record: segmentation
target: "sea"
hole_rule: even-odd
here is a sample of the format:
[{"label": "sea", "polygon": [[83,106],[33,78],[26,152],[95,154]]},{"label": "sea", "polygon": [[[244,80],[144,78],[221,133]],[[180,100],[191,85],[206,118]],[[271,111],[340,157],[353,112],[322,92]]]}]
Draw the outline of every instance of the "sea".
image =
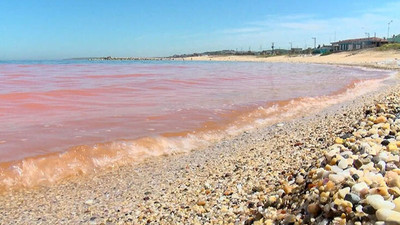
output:
[{"label": "sea", "polygon": [[0,190],[51,184],[68,177],[94,173],[99,170],[121,165],[137,163],[148,158],[188,152],[206,147],[224,138],[228,138],[258,127],[274,125],[318,111],[330,105],[349,100],[379,88],[384,80],[389,79],[391,75],[388,71],[333,65],[301,64],[254,62],[130,61],[55,60],[51,61],[0,61]]}]

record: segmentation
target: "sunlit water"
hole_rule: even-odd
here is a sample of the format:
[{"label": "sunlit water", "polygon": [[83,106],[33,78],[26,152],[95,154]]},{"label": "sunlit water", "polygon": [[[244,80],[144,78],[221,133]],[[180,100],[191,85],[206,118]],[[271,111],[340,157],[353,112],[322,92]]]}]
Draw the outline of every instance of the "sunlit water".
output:
[{"label": "sunlit water", "polygon": [[185,62],[100,62],[78,61],[47,61],[42,62],[0,62],[0,187],[30,186],[56,181],[67,176],[91,172],[98,168],[133,162],[149,157],[190,151],[191,149],[204,146],[222,138],[259,125],[266,125],[304,114],[312,109],[319,109],[376,88],[380,80],[388,77],[388,72],[368,70],[348,67],[279,63]]}]

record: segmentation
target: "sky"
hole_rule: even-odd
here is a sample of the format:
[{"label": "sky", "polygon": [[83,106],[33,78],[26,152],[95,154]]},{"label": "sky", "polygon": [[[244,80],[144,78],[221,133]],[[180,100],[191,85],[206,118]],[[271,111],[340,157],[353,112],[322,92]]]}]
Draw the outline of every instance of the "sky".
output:
[{"label": "sky", "polygon": [[314,43],[312,37],[316,37],[317,45],[350,38],[360,38],[368,36],[386,37],[390,20],[390,35],[400,34],[400,1],[352,0],[321,1],[317,0],[278,0],[204,0],[200,1],[176,0],[117,0],[113,1],[105,0],[63,0],[0,0],[0,60],[39,59],[61,59],[77,57],[97,57],[104,56],[127,57],[151,57],[229,49],[233,50],[256,51],[270,49],[273,41],[276,48],[304,47],[313,47]]}]

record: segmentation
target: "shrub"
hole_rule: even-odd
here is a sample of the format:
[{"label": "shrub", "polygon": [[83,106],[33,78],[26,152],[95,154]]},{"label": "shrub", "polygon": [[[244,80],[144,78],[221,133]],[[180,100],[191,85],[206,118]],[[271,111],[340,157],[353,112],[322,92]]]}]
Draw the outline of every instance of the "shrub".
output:
[{"label": "shrub", "polygon": [[389,43],[391,44],[386,44],[381,46],[376,49],[380,51],[396,50],[400,50],[400,43]]}]

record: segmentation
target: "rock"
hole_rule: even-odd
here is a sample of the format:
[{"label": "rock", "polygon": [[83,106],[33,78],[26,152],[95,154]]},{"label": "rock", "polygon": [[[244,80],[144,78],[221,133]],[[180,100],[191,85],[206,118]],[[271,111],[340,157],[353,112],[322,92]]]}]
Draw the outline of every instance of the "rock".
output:
[{"label": "rock", "polygon": [[360,178],[358,174],[354,174],[353,173],[352,178],[356,181]]},{"label": "rock", "polygon": [[386,123],[382,125],[382,129],[387,130],[391,129],[390,128],[390,124],[388,123]]},{"label": "rock", "polygon": [[331,181],[328,181],[325,186],[325,191],[330,191],[334,189],[335,187],[335,183]]},{"label": "rock", "polygon": [[321,210],[320,206],[316,203],[311,203],[313,204],[309,204],[307,208],[307,211],[315,217],[316,217],[320,214]]},{"label": "rock", "polygon": [[329,177],[330,180],[337,184],[342,183],[345,179],[345,177],[343,175],[339,174],[330,174]]},{"label": "rock", "polygon": [[197,203],[198,206],[205,206],[206,202],[203,200],[199,200]]},{"label": "rock", "polygon": [[388,186],[391,187],[399,187],[400,189],[400,179],[399,175],[395,172],[391,171],[388,171],[385,175],[385,180]]},{"label": "rock", "polygon": [[252,188],[252,192],[262,192],[264,190],[262,186],[255,186]]},{"label": "rock", "polygon": [[359,169],[363,164],[361,160],[357,159],[355,160],[354,160],[353,164],[356,169]]},{"label": "rock", "polygon": [[350,187],[345,187],[347,188],[340,189],[338,192],[338,193],[341,198],[345,198],[345,197],[350,191]]},{"label": "rock", "polygon": [[377,210],[382,209],[393,209],[395,208],[395,204],[391,203],[393,202],[385,201],[384,198],[380,195],[375,194],[373,195],[368,195],[366,199],[367,203],[373,207]]},{"label": "rock", "polygon": [[374,122],[375,124],[384,123],[387,121],[387,118],[383,116],[380,116],[374,120]]},{"label": "rock", "polygon": [[399,197],[395,199],[394,198],[393,202],[395,205],[395,206],[394,210],[398,212],[400,212],[400,197]]},{"label": "rock", "polygon": [[352,203],[354,205],[358,204],[358,201],[359,203],[361,199],[360,198],[360,197],[355,194],[351,193],[349,193],[345,195],[344,200],[348,201]]},{"label": "rock", "polygon": [[288,184],[285,184],[283,188],[283,189],[286,194],[290,194],[292,192],[293,188],[293,187]]},{"label": "rock", "polygon": [[337,174],[343,173],[343,169],[337,166],[332,166],[331,169],[331,171]]},{"label": "rock", "polygon": [[352,191],[353,192],[358,194],[364,189],[368,189],[369,191],[369,186],[364,182],[360,182],[362,183],[358,183],[354,185],[351,187]]},{"label": "rock", "polygon": [[379,156],[375,156],[370,160],[375,164],[377,164],[380,160]]},{"label": "rock", "polygon": [[386,163],[383,161],[379,161],[376,166],[378,168],[379,168],[380,171],[385,171],[386,167]]},{"label": "rock", "polygon": [[381,143],[381,145],[386,146],[390,143],[388,140],[383,140]]},{"label": "rock", "polygon": [[363,212],[370,215],[375,214],[376,210],[371,206],[369,205],[367,205],[363,207],[362,210]]},{"label": "rock", "polygon": [[226,196],[234,194],[233,193],[233,191],[229,189],[225,190],[223,194]]},{"label": "rock", "polygon": [[339,161],[338,166],[338,167],[342,169],[346,169],[348,166],[347,160],[343,159]]},{"label": "rock", "polygon": [[290,214],[286,216],[283,222],[285,224],[292,224],[296,222],[296,217],[294,215]]},{"label": "rock", "polygon": [[384,197],[389,195],[389,193],[387,187],[381,187],[377,188],[374,188],[370,190],[370,194],[376,194],[380,195]]},{"label": "rock", "polygon": [[93,205],[94,204],[94,200],[92,199],[90,199],[84,202],[86,203],[84,204],[89,205]]},{"label": "rock", "polygon": [[388,209],[384,208],[386,209],[381,209],[377,210],[376,215],[377,219],[382,221],[389,222],[393,223],[400,224],[400,212],[398,212]]},{"label": "rock", "polygon": [[397,145],[395,143],[391,143],[387,145],[387,150],[391,152],[391,151],[395,151],[398,150]]},{"label": "rock", "polygon": [[400,189],[397,187],[392,187],[388,189],[388,192],[395,198],[400,197]]},{"label": "rock", "polygon": [[303,176],[302,175],[298,175],[296,178],[296,183],[299,184],[303,184],[304,182],[305,181]]},{"label": "rock", "polygon": [[335,139],[335,144],[343,144],[344,142],[344,140],[342,138],[338,137]]}]

